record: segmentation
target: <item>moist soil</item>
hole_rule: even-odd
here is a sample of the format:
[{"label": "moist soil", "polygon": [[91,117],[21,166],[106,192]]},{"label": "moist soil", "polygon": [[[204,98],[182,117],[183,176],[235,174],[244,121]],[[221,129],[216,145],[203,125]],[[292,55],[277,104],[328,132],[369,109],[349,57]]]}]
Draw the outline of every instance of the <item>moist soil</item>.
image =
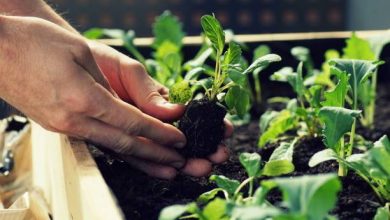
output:
[{"label": "moist soil", "polygon": [[216,152],[218,146],[223,139],[225,131],[224,122],[224,118],[227,112],[226,109],[215,101],[211,101],[206,98],[202,98],[202,99],[190,101],[186,108],[185,113],[178,123],[178,127],[186,137],[187,141],[187,145],[178,152],[187,158],[203,158]]},{"label": "moist soil", "polygon": [[[202,193],[216,187],[205,178],[196,178],[180,175],[170,181],[157,179],[146,175],[134,169],[126,163],[111,158],[92,148],[92,152],[105,180],[115,195],[127,219],[135,219],[150,220],[157,219],[162,208],[174,204],[184,204],[193,201]],[[338,202],[332,213],[342,220],[371,220],[380,204],[378,200],[368,184],[352,172],[349,172],[348,176],[341,179],[343,188],[339,195]],[[261,150],[256,147],[259,134],[258,121],[254,120],[249,124],[236,128],[232,137],[225,142],[230,147],[231,155],[228,161],[214,167],[213,173],[227,176],[241,181],[246,178],[245,172],[240,165],[238,158],[239,152],[259,152],[265,161],[270,155],[277,144],[270,144]],[[325,148],[320,137],[316,138],[304,138],[297,144],[293,158],[296,169],[290,176],[298,176],[308,174],[328,173],[337,171],[337,164],[333,162],[326,162],[310,169],[307,165],[311,155]],[[358,132],[368,139],[374,141],[384,134],[390,134],[390,95],[384,85],[379,87],[376,114],[375,130],[367,130],[363,128],[358,128]],[[271,192],[267,200],[275,204],[280,200],[280,192]]]}]

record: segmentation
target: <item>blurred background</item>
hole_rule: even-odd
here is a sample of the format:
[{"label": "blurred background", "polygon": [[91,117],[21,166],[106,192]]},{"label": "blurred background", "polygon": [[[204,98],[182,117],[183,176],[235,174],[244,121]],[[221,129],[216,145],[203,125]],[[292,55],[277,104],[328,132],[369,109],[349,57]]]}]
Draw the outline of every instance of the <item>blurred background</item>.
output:
[{"label": "blurred background", "polygon": [[160,14],[165,10],[170,10],[183,22],[186,33],[190,35],[198,35],[200,31],[199,19],[202,15],[214,13],[221,22],[225,28],[234,30],[236,34],[299,32],[353,30],[385,29],[389,28],[390,15],[389,11],[390,5],[390,0],[262,0],[49,0],[50,3],[81,31],[94,27],[129,29],[133,29],[139,37],[151,36],[151,24],[156,16]]}]

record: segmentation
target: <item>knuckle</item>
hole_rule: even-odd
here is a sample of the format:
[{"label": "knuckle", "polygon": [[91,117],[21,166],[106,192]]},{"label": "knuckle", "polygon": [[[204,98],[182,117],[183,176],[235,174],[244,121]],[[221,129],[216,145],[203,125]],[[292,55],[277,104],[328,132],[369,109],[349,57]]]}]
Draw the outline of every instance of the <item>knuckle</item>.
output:
[{"label": "knuckle", "polygon": [[135,152],[136,144],[134,139],[132,138],[118,138],[116,143],[114,144],[113,149],[116,153],[124,155],[133,155]]}]

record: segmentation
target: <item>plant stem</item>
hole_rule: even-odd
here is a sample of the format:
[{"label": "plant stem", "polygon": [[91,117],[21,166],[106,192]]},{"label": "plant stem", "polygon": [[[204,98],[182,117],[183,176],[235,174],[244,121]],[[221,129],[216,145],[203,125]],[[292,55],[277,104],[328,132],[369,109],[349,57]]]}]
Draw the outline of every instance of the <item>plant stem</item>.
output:
[{"label": "plant stem", "polygon": [[257,105],[260,105],[261,101],[262,101],[261,86],[259,74],[253,74],[254,79],[255,93],[255,100]]},{"label": "plant stem", "polygon": [[254,185],[253,180],[253,178],[249,183],[249,189],[248,196],[251,197],[253,196],[253,190],[254,186],[252,185]]},{"label": "plant stem", "polygon": [[[345,159],[345,148],[344,137],[342,137],[339,142],[339,154],[340,158]],[[347,168],[345,164],[339,161],[338,176],[346,176],[347,174]]]},{"label": "plant stem", "polygon": [[367,122],[368,128],[373,129],[374,127],[375,110],[376,104],[376,99],[377,81],[377,71],[375,71],[372,76],[371,87],[371,98],[370,103],[367,110],[368,110],[367,115]]},{"label": "plant stem", "polygon": [[145,59],[144,57],[137,49],[130,45],[125,43],[124,45],[125,47],[135,58],[137,60],[143,64],[146,69],[146,66],[147,68]]},{"label": "plant stem", "polygon": [[249,183],[253,182],[254,177],[250,177],[248,178],[242,182],[239,186],[235,191],[233,196],[234,200],[237,198],[238,194],[242,189],[244,187]]}]

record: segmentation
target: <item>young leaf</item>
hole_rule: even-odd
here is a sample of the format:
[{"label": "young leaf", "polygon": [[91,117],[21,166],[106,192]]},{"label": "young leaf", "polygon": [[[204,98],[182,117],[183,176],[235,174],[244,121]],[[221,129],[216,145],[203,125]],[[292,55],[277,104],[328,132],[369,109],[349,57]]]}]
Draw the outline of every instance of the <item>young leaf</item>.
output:
[{"label": "young leaf", "polygon": [[233,69],[226,70],[229,72],[227,72],[229,77],[232,81],[238,85],[242,86],[242,88],[243,86],[244,88],[247,83],[247,79],[246,75],[244,75],[239,71],[235,69],[231,68]]},{"label": "young leaf", "polygon": [[99,39],[103,37],[104,36],[104,32],[102,28],[91,28],[87,30],[88,31],[83,32],[83,36],[87,38],[88,39]]},{"label": "young leaf", "polygon": [[236,189],[239,187],[240,183],[239,181],[230,179],[224,176],[220,175],[212,175],[210,178],[210,180],[215,182],[219,188],[221,188],[227,191],[229,195],[233,195]]},{"label": "young leaf", "polygon": [[247,74],[248,74],[259,68],[263,68],[268,66],[269,64],[273,62],[277,62],[281,61],[281,57],[279,55],[273,54],[269,54],[264,56],[263,56],[255,60],[243,73],[244,75]]},{"label": "young leaf", "polygon": [[183,205],[174,205],[166,207],[161,211],[159,216],[159,220],[176,220],[186,212],[190,206],[194,205],[192,202],[191,204]]},{"label": "young leaf", "polygon": [[322,119],[325,125],[324,127],[323,134],[325,138],[325,144],[330,148],[335,148],[336,144],[344,134],[350,131],[353,123],[354,119],[360,115],[361,111],[353,110],[346,109],[341,107],[322,107],[319,112],[318,116]]},{"label": "young leaf", "polygon": [[291,67],[285,67],[274,73],[270,78],[272,80],[284,82],[288,82],[293,88],[294,90],[298,95],[300,97],[304,94],[304,90],[303,75],[303,63],[301,62],[298,67],[297,69],[297,73],[295,73]]},{"label": "young leaf", "polygon": [[334,174],[324,174],[322,175],[305,176],[292,178],[279,178],[263,181],[261,185],[274,185],[281,189],[283,196],[283,200],[288,208],[288,212],[292,214],[299,214],[307,217],[304,219],[313,220],[324,219],[336,204],[337,196],[338,191],[341,189],[341,184],[336,175]]},{"label": "young leaf", "polygon": [[206,205],[202,213],[205,218],[208,219],[212,220],[213,219],[217,220],[221,219],[225,216],[226,206],[226,201],[219,198],[217,198],[215,199]]},{"label": "young leaf", "polygon": [[201,17],[201,25],[205,34],[207,37],[211,42],[214,49],[220,54],[222,54],[224,48],[225,40],[225,35],[221,26],[218,20],[214,17],[209,15],[206,15]]},{"label": "young leaf", "polygon": [[381,138],[381,139],[374,143],[374,147],[362,154],[355,154],[350,156],[347,160],[347,165],[353,169],[366,180],[369,180],[370,185],[374,188],[379,195],[383,201],[390,201],[390,141],[386,135]]},{"label": "young leaf", "polygon": [[256,48],[255,49],[253,55],[253,62],[257,59],[261,57],[271,53],[271,50],[269,46],[265,45],[261,45]]},{"label": "young leaf", "polygon": [[187,72],[187,74],[185,74],[184,80],[185,80],[189,81],[198,79],[198,78],[205,70],[205,69],[201,67],[197,67],[195,68],[194,68]]},{"label": "young leaf", "polygon": [[170,102],[184,104],[190,100],[191,100],[193,93],[192,95],[192,91],[188,81],[184,80],[175,84],[170,88],[169,97]]},{"label": "young leaf", "polygon": [[168,41],[169,42],[176,46],[176,47],[181,48],[182,44],[182,40],[185,34],[182,29],[182,25],[176,16],[172,15],[170,11],[165,11],[162,15],[158,16],[154,24],[153,25],[153,33],[155,37],[154,41],[152,46],[155,48],[159,48],[163,43]]},{"label": "young leaf", "polygon": [[264,145],[272,140],[273,140],[280,135],[291,129],[295,126],[293,115],[287,110],[283,110],[271,121],[268,128],[260,137],[258,145],[259,147],[263,147]]},{"label": "young leaf", "polygon": [[219,192],[223,192],[224,190],[221,188],[216,188],[212,190],[204,193],[199,196],[197,200],[198,203],[203,204],[204,204],[213,199],[214,199]]},{"label": "young leaf", "polygon": [[265,113],[261,115],[260,122],[259,121],[260,132],[263,133],[264,133],[269,126],[270,122],[276,117],[279,115],[279,112],[275,111],[266,111]]},{"label": "young leaf", "polygon": [[239,157],[240,162],[245,169],[248,174],[249,177],[256,177],[259,172],[260,168],[261,157],[259,154],[255,153],[241,153]]},{"label": "young leaf", "polygon": [[271,217],[277,216],[282,212],[278,209],[274,207],[270,206],[271,207],[253,206],[239,206],[237,205],[233,207],[232,211],[232,215],[230,219],[239,220],[256,220],[275,219]]},{"label": "young leaf", "polygon": [[267,162],[264,166],[264,167],[262,171],[262,175],[267,176],[278,176],[286,174],[293,172],[295,168],[294,164],[290,161],[286,160],[274,160]]},{"label": "young leaf", "polygon": [[322,106],[326,106],[343,107],[345,102],[345,98],[347,94],[348,90],[348,81],[349,77],[346,73],[342,73],[337,77],[339,77],[339,81],[335,88],[331,91],[327,91],[324,93],[325,101],[321,102]]},{"label": "young leaf", "polygon": [[390,218],[390,213],[389,204],[383,207],[378,208],[373,220],[389,220]]},{"label": "young leaf", "polygon": [[[336,68],[341,72],[345,72],[349,74],[350,74],[349,83],[351,87],[353,96],[355,101],[357,102],[357,98],[359,85],[365,81],[378,67],[380,65],[384,63],[381,61],[370,61],[360,60],[338,59],[334,59],[330,61],[329,62],[330,65],[335,67]],[[357,106],[357,103],[353,104]]]},{"label": "young leaf", "polygon": [[222,68],[224,72],[227,72],[228,70],[230,65],[239,64],[241,57],[241,50],[240,46],[236,43],[234,42],[230,42],[229,45],[229,47],[227,51],[224,56]]},{"label": "young leaf", "polygon": [[196,57],[191,60],[187,61],[184,65],[184,68],[187,70],[189,70],[196,67],[201,67],[206,61],[210,56],[212,54],[213,50],[213,49],[208,47],[205,49],[201,49],[201,50],[196,56]]},{"label": "young leaf", "polygon": [[292,163],[293,157],[293,153],[294,147],[298,139],[294,139],[291,143],[283,142],[281,143],[279,147],[277,147],[271,155],[268,161],[264,166],[263,171],[262,169],[262,174],[268,176],[277,176],[287,174],[293,172],[295,168],[294,164]]},{"label": "young leaf", "polygon": [[291,49],[291,53],[297,60],[301,62],[305,62],[310,60],[310,52],[308,48],[300,46],[298,46]]},{"label": "young leaf", "polygon": [[[176,54],[179,56],[180,48],[176,45],[169,41],[165,41],[161,43],[154,54],[155,58],[158,60],[164,60],[167,56],[172,54]],[[179,58],[181,64],[181,57],[179,57]]]},{"label": "young leaf", "polygon": [[338,158],[338,156],[336,152],[332,149],[327,149],[320,151],[316,153],[310,158],[309,163],[308,165],[311,167],[317,166],[317,165],[326,161],[333,160],[337,160]]},{"label": "young leaf", "polygon": [[350,59],[369,60],[373,60],[375,59],[375,55],[370,46],[370,44],[367,40],[360,38],[354,33],[353,33],[351,37],[352,38],[347,39],[346,42],[347,46],[343,49],[343,54],[344,52],[343,58]]},{"label": "young leaf", "polygon": [[236,114],[240,117],[243,117],[250,107],[250,97],[247,91],[242,88],[238,86],[232,86],[228,91],[225,97],[225,101],[230,113],[232,114]]}]

